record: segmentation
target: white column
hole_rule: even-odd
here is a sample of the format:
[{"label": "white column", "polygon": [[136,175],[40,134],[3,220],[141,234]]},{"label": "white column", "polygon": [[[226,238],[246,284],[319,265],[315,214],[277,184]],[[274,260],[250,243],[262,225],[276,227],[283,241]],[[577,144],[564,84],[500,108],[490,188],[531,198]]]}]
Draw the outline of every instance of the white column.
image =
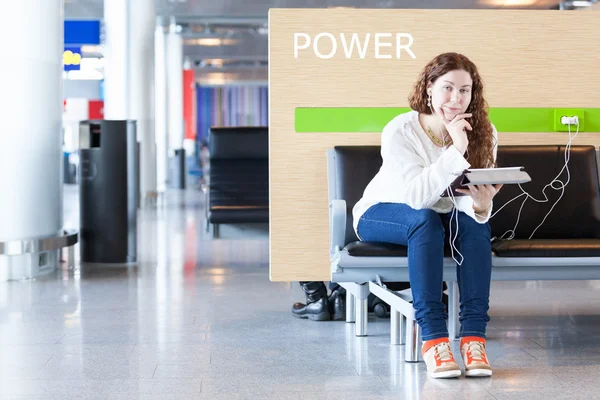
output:
[{"label": "white column", "polygon": [[129,90],[129,73],[128,69],[129,39],[129,6],[130,0],[104,0],[104,25],[105,35],[104,58],[104,118],[108,120],[123,120],[128,119],[129,111],[129,98],[128,94]]},{"label": "white column", "polygon": [[168,128],[170,156],[172,155],[172,151],[183,147],[184,134],[183,111],[183,44],[181,35],[176,32],[176,25],[171,22],[167,39],[167,88],[168,94],[167,98],[168,120]]},{"label": "white column", "polygon": [[161,192],[165,191],[167,187],[169,146],[168,142],[167,115],[167,74],[166,67],[167,63],[166,46],[166,38],[162,21],[159,21],[155,30],[155,92],[154,96],[155,102],[155,126],[157,166],[156,170],[157,176],[157,190]]},{"label": "white column", "polygon": [[[63,225],[62,168],[62,122],[63,94],[62,83],[63,25],[63,0],[20,0],[13,2],[0,0],[0,15],[9,16],[0,25],[0,35],[2,42],[0,57],[0,180],[2,186],[0,198],[0,242],[61,235]],[[36,274],[41,253],[27,253],[16,256],[0,255],[0,280],[19,278],[12,273]],[[55,264],[57,252],[48,255],[48,260]]]},{"label": "white column", "polygon": [[135,120],[137,125],[136,131],[140,147],[140,195],[144,198],[155,193],[157,189],[156,178],[156,145],[154,131],[154,114],[153,110],[154,96],[154,41],[155,11],[154,0],[130,0],[129,25],[130,41],[128,62],[124,62],[129,65],[129,110],[128,119]]}]

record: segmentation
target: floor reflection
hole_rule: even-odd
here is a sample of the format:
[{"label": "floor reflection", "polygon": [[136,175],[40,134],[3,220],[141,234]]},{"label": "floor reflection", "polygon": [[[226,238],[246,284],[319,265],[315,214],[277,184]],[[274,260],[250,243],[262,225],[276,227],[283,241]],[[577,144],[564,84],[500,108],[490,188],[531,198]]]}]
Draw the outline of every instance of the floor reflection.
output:
[{"label": "floor reflection", "polygon": [[[218,399],[419,399],[596,398],[600,387],[596,377],[600,372],[598,342],[600,338],[600,285],[596,282],[493,282],[489,330],[488,355],[494,369],[493,378],[438,380],[428,379],[424,363],[404,363],[404,346],[390,346],[389,319],[369,318],[368,337],[355,337],[355,325],[342,321],[318,323],[291,317],[291,304],[305,298],[297,282],[273,283],[268,278],[269,239],[264,226],[223,226],[219,240],[206,231],[201,192],[169,192],[159,208],[139,211],[138,247],[140,263],[129,268],[61,267],[52,274],[27,281],[0,283],[0,398],[37,399]],[[76,191],[65,188],[66,218],[76,220],[78,211]]]}]

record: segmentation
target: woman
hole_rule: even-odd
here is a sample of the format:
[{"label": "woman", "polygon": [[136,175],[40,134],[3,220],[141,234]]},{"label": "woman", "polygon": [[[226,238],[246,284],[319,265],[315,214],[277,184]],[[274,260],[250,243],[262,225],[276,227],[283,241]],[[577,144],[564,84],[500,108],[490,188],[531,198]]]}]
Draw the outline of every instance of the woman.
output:
[{"label": "woman", "polygon": [[[489,219],[492,208],[492,200],[502,185],[482,185],[456,190],[463,195],[441,197],[451,183],[467,168],[490,168],[495,166],[497,146],[497,132],[488,119],[486,102],[483,96],[483,83],[475,65],[466,56],[456,53],[445,53],[436,57],[424,68],[409,98],[411,111],[396,117],[386,125],[382,133],[381,148],[383,163],[379,172],[367,186],[361,199],[353,208],[354,228],[358,237],[365,241],[388,242],[408,246],[409,275],[416,319],[422,330],[422,353],[430,376],[438,378],[457,377],[462,373],[452,354],[446,322],[447,317],[442,300],[442,279],[444,248],[449,239],[448,230],[454,238],[458,232],[456,243],[463,258],[457,268],[457,276],[460,295],[460,349],[468,376],[489,376],[493,373],[485,353],[486,326],[488,321],[489,297],[491,274],[491,251]],[[453,207],[458,214],[451,218]]]}]

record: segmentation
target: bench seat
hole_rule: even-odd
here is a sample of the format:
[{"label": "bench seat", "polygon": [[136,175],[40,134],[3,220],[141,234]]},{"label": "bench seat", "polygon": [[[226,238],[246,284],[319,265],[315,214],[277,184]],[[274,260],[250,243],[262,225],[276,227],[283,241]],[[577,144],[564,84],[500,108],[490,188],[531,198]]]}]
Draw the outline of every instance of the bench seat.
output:
[{"label": "bench seat", "polygon": [[209,134],[210,172],[210,181],[206,193],[206,211],[207,231],[212,223],[214,236],[219,237],[219,224],[260,223],[269,223],[269,174],[268,151],[268,127],[211,127]]},{"label": "bench seat", "polygon": [[[492,243],[492,250],[495,255],[499,257],[600,257],[600,239],[515,239],[511,240],[504,240]],[[353,257],[364,257],[368,256],[377,257],[408,257],[408,247],[394,244],[386,243],[362,241],[355,241],[346,245],[343,250]],[[445,257],[451,257],[451,250],[447,245],[445,248]]]},{"label": "bench seat", "polygon": [[[343,250],[347,252],[350,256],[357,257],[373,256],[374,257],[408,257],[408,247],[396,244],[376,242],[360,241],[355,241],[346,245]],[[445,257],[451,257],[451,250],[447,245],[445,248]]]},{"label": "bench seat", "polygon": [[[593,146],[572,146],[569,161],[570,177],[563,168],[565,159],[565,146],[545,145],[523,146],[498,146],[498,166],[524,166],[533,180],[521,186],[535,199],[509,201],[522,194],[520,185],[505,185],[494,199],[494,210],[499,210],[490,221],[493,238],[503,237],[507,231],[515,229],[513,240],[493,240],[492,245],[492,280],[600,280],[600,190],[597,149]],[[391,344],[406,344],[405,361],[418,362],[420,355],[420,327],[415,323],[411,289],[399,292],[387,289],[386,282],[405,282],[409,281],[407,247],[392,244],[360,241],[353,229],[352,208],[361,197],[365,188],[382,166],[380,146],[339,146],[327,151],[331,279],[347,289],[347,322],[356,322],[356,336],[367,336],[367,296],[372,293],[391,306]],[[450,336],[457,339],[459,298],[456,273],[457,266],[446,243],[443,265],[443,279],[448,285],[448,325]],[[570,183],[562,190],[556,178]],[[552,188],[547,185],[554,181]]]}]

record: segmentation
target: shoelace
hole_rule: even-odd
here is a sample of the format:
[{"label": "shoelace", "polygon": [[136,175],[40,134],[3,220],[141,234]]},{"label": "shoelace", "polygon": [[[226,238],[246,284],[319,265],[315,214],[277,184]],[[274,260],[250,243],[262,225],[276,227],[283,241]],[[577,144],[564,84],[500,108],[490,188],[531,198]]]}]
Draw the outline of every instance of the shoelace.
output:
[{"label": "shoelace", "polygon": [[438,357],[442,362],[451,361],[453,360],[450,347],[447,343],[441,343],[437,345],[436,346],[436,352],[438,356]]},{"label": "shoelace", "polygon": [[476,341],[472,341],[468,343],[468,351],[470,352],[473,359],[483,360],[484,358],[483,359],[484,348],[483,343]]}]

